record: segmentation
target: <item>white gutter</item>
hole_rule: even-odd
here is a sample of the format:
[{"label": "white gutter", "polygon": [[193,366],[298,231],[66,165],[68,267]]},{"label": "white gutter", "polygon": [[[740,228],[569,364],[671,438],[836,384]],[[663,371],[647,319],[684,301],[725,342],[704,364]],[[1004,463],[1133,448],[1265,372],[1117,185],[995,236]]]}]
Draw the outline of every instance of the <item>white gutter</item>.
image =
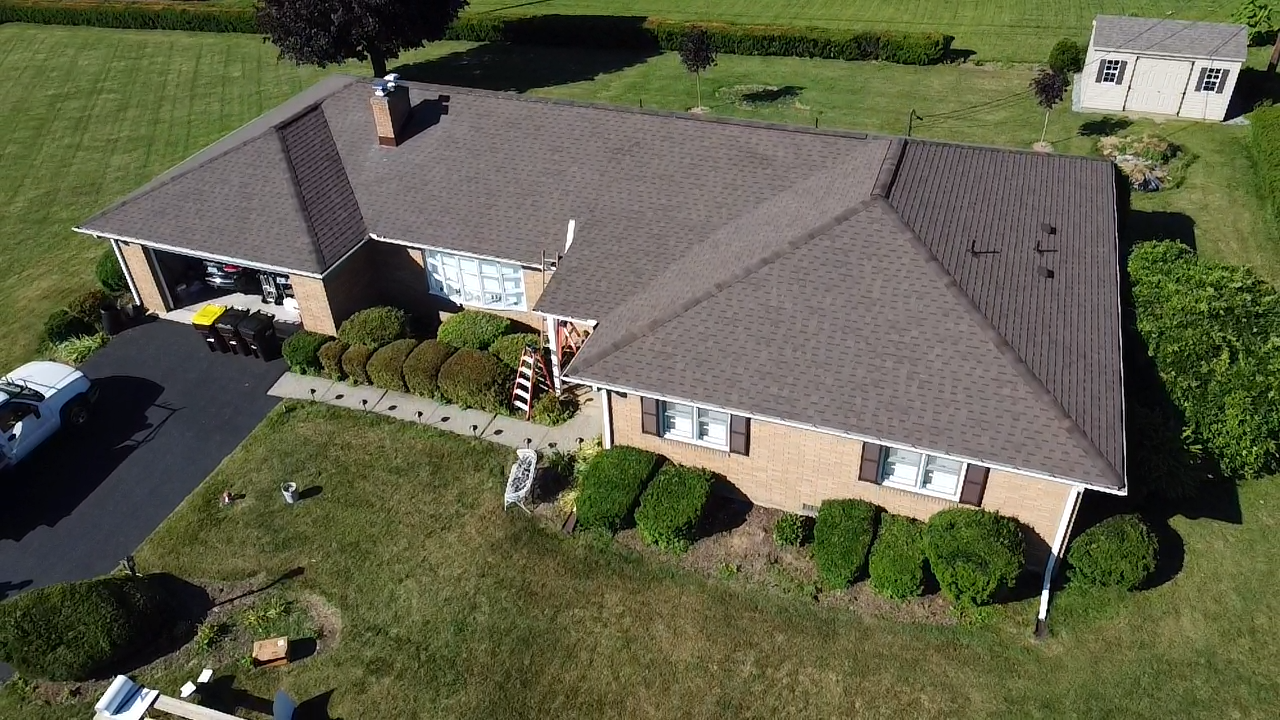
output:
[{"label": "white gutter", "polygon": [[[142,306],[142,301],[139,294],[131,271],[125,260],[119,245],[119,241],[114,239],[109,239],[110,243],[120,267],[126,278],[127,284],[136,306]],[[95,239],[102,239],[95,235],[94,235]]]},{"label": "white gutter", "polygon": [[407,247],[438,251],[450,254],[497,262],[512,265],[517,265],[524,269],[539,270],[539,267],[525,262],[510,259],[484,255],[443,247],[420,243],[399,240],[370,233],[369,237],[377,241]]},{"label": "white gutter", "polygon": [[1075,486],[1069,493],[1046,567],[1042,588],[1035,632],[1037,637],[1046,637],[1048,632],[1047,621],[1051,585],[1060,558],[1064,554],[1066,542],[1073,524],[1083,490]]},{"label": "white gutter", "polygon": [[220,255],[147,241],[100,231],[89,230],[81,227],[73,227],[73,231],[99,238],[107,238],[113,240],[142,246],[157,250],[161,250],[184,256],[215,261],[288,275],[307,277],[321,280],[322,274],[313,272],[296,270],[233,257]]},{"label": "white gutter", "polygon": [[602,411],[602,449],[610,449],[613,445],[613,438],[609,394],[609,390],[604,388],[597,388],[600,396]]}]

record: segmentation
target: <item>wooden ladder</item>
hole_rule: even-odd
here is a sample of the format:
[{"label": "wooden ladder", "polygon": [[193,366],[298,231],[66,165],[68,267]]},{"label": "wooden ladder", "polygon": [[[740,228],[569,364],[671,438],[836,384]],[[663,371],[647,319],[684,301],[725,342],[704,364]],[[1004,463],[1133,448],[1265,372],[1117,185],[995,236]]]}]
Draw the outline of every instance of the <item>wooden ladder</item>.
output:
[{"label": "wooden ladder", "polygon": [[549,374],[541,350],[527,345],[522,353],[513,390],[511,402],[514,407],[524,413],[526,419],[531,418],[534,396],[536,389],[548,389]]}]

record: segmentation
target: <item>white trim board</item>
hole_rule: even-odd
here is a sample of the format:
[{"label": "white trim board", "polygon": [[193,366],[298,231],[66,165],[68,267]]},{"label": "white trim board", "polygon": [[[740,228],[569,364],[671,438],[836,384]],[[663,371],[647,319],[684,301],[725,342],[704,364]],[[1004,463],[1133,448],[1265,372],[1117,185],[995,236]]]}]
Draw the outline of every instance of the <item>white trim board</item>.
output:
[{"label": "white trim board", "polygon": [[104,238],[164,251],[184,256],[245,266],[254,269],[317,279],[321,279],[323,274],[291,269],[238,258],[182,248],[99,231],[93,231],[74,226],[73,231],[100,239]]},{"label": "white trim board", "polygon": [[1041,472],[982,459],[962,456],[944,452],[934,449],[906,444],[872,436],[844,431],[746,412],[703,402],[655,394],[650,392],[603,383],[583,378],[565,375],[565,380],[598,389],[605,389],[624,394],[633,394],[665,401],[695,405],[761,421],[851,439],[923,453],[998,470],[1114,495],[1127,496],[1127,489],[1112,489],[1071,479],[1054,476]]},{"label": "white trim board", "polygon": [[369,237],[374,240],[385,243],[407,247],[429,250],[497,262],[510,265],[516,265],[526,270],[539,271],[539,267],[523,261],[463,251],[452,248],[421,243],[399,240],[370,233]]}]

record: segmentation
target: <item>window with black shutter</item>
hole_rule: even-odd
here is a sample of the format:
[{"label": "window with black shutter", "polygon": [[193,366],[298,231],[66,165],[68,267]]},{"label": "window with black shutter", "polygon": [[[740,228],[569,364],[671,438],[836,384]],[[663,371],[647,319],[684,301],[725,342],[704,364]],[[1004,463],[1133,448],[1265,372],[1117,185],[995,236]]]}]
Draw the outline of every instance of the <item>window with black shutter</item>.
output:
[{"label": "window with black shutter", "polygon": [[977,507],[981,506],[989,473],[989,468],[974,464],[969,464],[965,473],[959,499],[960,503]]},{"label": "window with black shutter", "polygon": [[658,401],[652,398],[647,398],[641,397],[642,433],[652,435],[659,435],[658,408]]},{"label": "window with black shutter", "polygon": [[729,448],[731,453],[745,456],[749,454],[750,419],[742,416],[733,415],[730,419]]}]

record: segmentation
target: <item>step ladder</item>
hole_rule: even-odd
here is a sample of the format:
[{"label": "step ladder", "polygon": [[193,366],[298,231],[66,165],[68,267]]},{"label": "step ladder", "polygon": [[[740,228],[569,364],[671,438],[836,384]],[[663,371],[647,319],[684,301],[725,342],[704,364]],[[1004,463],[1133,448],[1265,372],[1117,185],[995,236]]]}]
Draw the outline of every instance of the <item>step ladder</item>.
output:
[{"label": "step ladder", "polygon": [[525,419],[531,419],[534,395],[537,389],[548,390],[550,377],[541,350],[527,345],[523,351],[518,368],[511,401],[513,407],[524,413]]},{"label": "step ladder", "polygon": [[575,354],[580,351],[582,345],[585,341],[586,335],[576,324],[567,322],[560,321],[560,333],[558,346],[561,350],[562,354],[571,351]]}]

